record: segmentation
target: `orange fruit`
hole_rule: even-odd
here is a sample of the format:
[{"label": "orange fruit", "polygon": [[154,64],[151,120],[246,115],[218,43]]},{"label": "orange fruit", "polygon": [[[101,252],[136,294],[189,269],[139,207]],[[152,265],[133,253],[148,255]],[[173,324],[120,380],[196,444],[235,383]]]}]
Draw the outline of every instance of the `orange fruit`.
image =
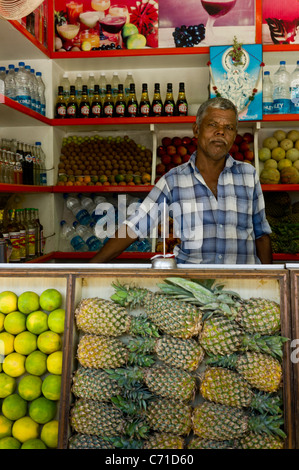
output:
[{"label": "orange fruit", "polygon": [[91,177],[89,176],[84,176],[84,182],[87,183],[91,182]]}]

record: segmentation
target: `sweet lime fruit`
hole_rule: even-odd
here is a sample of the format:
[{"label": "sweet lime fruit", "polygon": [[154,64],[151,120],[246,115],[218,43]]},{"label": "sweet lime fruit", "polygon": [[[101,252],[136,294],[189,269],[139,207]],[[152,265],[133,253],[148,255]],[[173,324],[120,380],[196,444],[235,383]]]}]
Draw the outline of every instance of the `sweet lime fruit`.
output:
[{"label": "sweet lime fruit", "polygon": [[138,29],[136,25],[132,23],[127,23],[123,26],[122,31],[122,35],[123,39],[125,39],[129,36],[134,34],[138,34]]},{"label": "sweet lime fruit", "polygon": [[16,380],[15,378],[10,376],[3,372],[1,372],[0,375],[0,399],[6,397],[10,395],[15,391],[16,387]]},{"label": "sweet lime fruit", "polygon": [[27,411],[27,401],[22,398],[18,393],[14,393],[5,398],[2,403],[2,414],[7,418],[13,421],[14,421],[26,415]]},{"label": "sweet lime fruit", "polygon": [[26,330],[26,315],[18,311],[14,311],[6,315],[4,322],[4,329],[9,333],[16,335]]},{"label": "sweet lime fruit", "polygon": [[33,420],[30,416],[25,416],[15,421],[12,426],[12,436],[14,437],[22,443],[23,443],[30,439],[34,439],[39,437],[39,424]]},{"label": "sweet lime fruit", "polygon": [[49,374],[51,375],[46,376],[42,384],[42,392],[43,394],[47,399],[56,401],[60,399],[61,385],[61,376],[59,375]]},{"label": "sweet lime fruit", "polygon": [[40,424],[44,424],[54,419],[57,411],[57,403],[44,397],[40,397],[30,402],[28,412],[30,417],[36,422]]},{"label": "sweet lime fruit", "polygon": [[11,436],[13,421],[9,420],[9,419],[2,415],[0,415],[0,439],[5,438],[3,437]]},{"label": "sweet lime fruit", "polygon": [[37,439],[30,439],[26,441],[21,445],[21,449],[47,449],[46,445],[44,443],[41,439],[35,438]]},{"label": "sweet lime fruit", "polygon": [[40,296],[40,305],[42,309],[47,311],[50,312],[61,307],[62,301],[62,296],[60,292],[56,289],[52,288],[44,290]]},{"label": "sweet lime fruit", "polygon": [[62,351],[56,351],[48,356],[47,359],[47,369],[49,373],[58,375],[62,374],[62,369],[63,355]]},{"label": "sweet lime fruit", "polygon": [[15,351],[19,353],[24,355],[28,355],[37,349],[37,336],[29,331],[23,331],[23,332],[19,334],[15,337],[14,346]]},{"label": "sweet lime fruit", "polygon": [[4,331],[0,333],[0,354],[4,354],[6,356],[14,351],[14,344],[15,336],[10,333]]},{"label": "sweet lime fruit", "polygon": [[41,432],[41,440],[45,443],[47,447],[52,448],[57,448],[58,442],[58,431],[59,425],[58,420],[53,420],[43,425]]},{"label": "sweet lime fruit", "polygon": [[0,314],[0,332],[3,331],[4,327],[4,321],[6,317],[5,314],[1,313]]},{"label": "sweet lime fruit", "polygon": [[65,310],[60,308],[61,309],[56,309],[51,312],[50,313],[48,317],[48,326],[50,330],[56,333],[61,334],[64,332],[65,312]]},{"label": "sweet lime fruit", "polygon": [[126,45],[127,49],[141,49],[145,47],[146,43],[146,38],[144,35],[140,34],[133,34],[129,36],[126,41]]},{"label": "sweet lime fruit", "polygon": [[18,309],[17,307],[18,299],[17,295],[14,292],[10,291],[4,291],[0,293],[0,312],[7,314],[12,312]]},{"label": "sweet lime fruit", "polygon": [[48,331],[41,333],[37,338],[37,346],[39,350],[46,354],[50,354],[60,349],[62,344],[61,337],[56,333],[52,331],[48,330]]},{"label": "sweet lime fruit", "polygon": [[0,439],[0,449],[18,449],[21,447],[21,443],[16,439],[13,437],[10,436]]},{"label": "sweet lime fruit", "polygon": [[18,381],[18,386],[17,388],[19,395],[23,398],[28,401],[31,401],[37,398],[41,395],[42,391],[42,385],[43,381],[42,380],[39,376],[28,374],[21,378],[19,382]]},{"label": "sweet lime fruit", "polygon": [[39,309],[39,297],[37,293],[30,291],[24,291],[18,298],[18,310],[24,314],[28,314]]},{"label": "sweet lime fruit", "polygon": [[44,374],[47,370],[47,355],[40,351],[36,350],[37,351],[34,351],[26,357],[25,364],[25,368],[28,373],[33,375],[40,376]]},{"label": "sweet lime fruit", "polygon": [[15,352],[13,352],[4,358],[3,365],[3,371],[8,375],[12,377],[18,377],[22,375],[26,372],[25,368],[25,364],[26,356],[23,355]]},{"label": "sweet lime fruit", "polygon": [[37,335],[38,335],[43,332],[48,330],[48,315],[44,312],[40,310],[36,310],[38,311],[31,312],[26,318],[26,328],[31,332]]}]

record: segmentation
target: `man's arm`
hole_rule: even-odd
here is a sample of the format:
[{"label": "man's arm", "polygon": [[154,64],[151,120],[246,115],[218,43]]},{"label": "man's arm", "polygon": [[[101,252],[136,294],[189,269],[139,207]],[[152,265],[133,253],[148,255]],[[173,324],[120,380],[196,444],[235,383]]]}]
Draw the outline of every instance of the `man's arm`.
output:
[{"label": "man's arm", "polygon": [[110,238],[100,251],[88,262],[90,263],[106,263],[114,259],[120,254],[128,247],[138,238],[134,232],[125,224],[120,227],[120,228],[115,234],[113,238]]},{"label": "man's arm", "polygon": [[270,236],[266,234],[260,237],[255,241],[256,243],[256,247],[257,255],[260,260],[262,264],[272,264],[272,250]]}]

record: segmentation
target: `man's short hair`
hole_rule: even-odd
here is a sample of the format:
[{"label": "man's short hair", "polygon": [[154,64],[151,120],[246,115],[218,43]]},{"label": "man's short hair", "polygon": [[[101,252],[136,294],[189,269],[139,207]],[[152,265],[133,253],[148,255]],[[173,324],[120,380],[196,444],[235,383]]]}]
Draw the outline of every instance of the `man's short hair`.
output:
[{"label": "man's short hair", "polygon": [[208,99],[208,100],[201,104],[197,112],[196,121],[197,126],[199,127],[205,115],[208,108],[215,108],[225,110],[232,110],[235,112],[236,118],[236,130],[238,127],[238,112],[237,108],[234,104],[233,102],[226,98],[220,97],[216,97],[214,98]]}]

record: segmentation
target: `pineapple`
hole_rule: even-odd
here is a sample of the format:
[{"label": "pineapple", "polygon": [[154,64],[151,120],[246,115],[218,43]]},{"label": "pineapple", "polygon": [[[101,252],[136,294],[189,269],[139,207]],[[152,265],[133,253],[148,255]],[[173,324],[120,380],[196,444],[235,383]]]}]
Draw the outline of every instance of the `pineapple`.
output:
[{"label": "pineapple", "polygon": [[119,339],[89,334],[84,334],[80,339],[77,352],[79,363],[84,367],[97,368],[95,369],[104,368],[111,368],[120,367],[127,363],[129,351]]},{"label": "pineapple", "polygon": [[70,437],[69,442],[68,448],[71,449],[114,449],[114,446],[105,439],[102,438],[95,435],[90,435],[79,433],[77,433]]},{"label": "pineapple", "polygon": [[259,298],[251,298],[241,303],[235,319],[244,330],[249,333],[256,333],[272,335],[280,331],[281,324],[280,321],[280,307],[278,303],[270,300]]},{"label": "pineapple", "polygon": [[278,360],[266,354],[249,351],[243,354],[234,354],[224,357],[210,357],[207,362],[210,364],[217,365],[224,367],[235,368],[240,375],[250,384],[250,386],[264,392],[272,393],[277,391],[279,389],[282,379],[282,366]]},{"label": "pineapple", "polygon": [[284,438],[285,434],[281,427],[283,423],[283,418],[279,415],[270,416],[266,414],[262,414],[256,415],[247,413],[241,409],[224,405],[216,404],[209,402],[204,402],[197,406],[194,410],[192,418],[194,434],[204,439],[218,440],[222,441],[230,439],[241,438],[247,433],[251,431],[257,433],[266,433],[280,436]]},{"label": "pineapple", "polygon": [[113,301],[123,306],[129,306],[133,307],[137,305],[142,305],[149,319],[164,333],[180,338],[186,339],[198,335],[201,330],[202,324],[202,313],[198,307],[182,301],[168,298],[168,296],[161,293],[154,293],[146,289],[138,288],[130,288],[117,284],[113,284],[117,292],[110,297]]},{"label": "pineapple", "polygon": [[192,415],[192,407],[185,403],[175,400],[161,398],[152,401],[148,406],[146,412],[146,416],[148,424],[152,430],[163,433],[166,433],[178,435],[187,435],[191,432],[192,423],[191,419]]},{"label": "pineapple", "polygon": [[254,393],[247,382],[242,377],[239,373],[220,367],[210,367],[205,370],[200,386],[201,395],[207,400],[217,403],[238,408],[247,407],[257,410],[260,412],[267,412],[271,414],[277,414],[282,412],[279,406],[281,399],[278,397],[269,397],[268,395],[256,394]]},{"label": "pineapple", "polygon": [[76,324],[78,328],[84,332],[89,333],[106,336],[119,336],[126,333],[153,336],[159,336],[158,329],[144,316],[133,316],[128,313],[127,310],[116,303],[111,301],[95,297],[93,298],[87,298],[80,301],[75,311]]},{"label": "pineapple", "polygon": [[244,435],[239,441],[239,444],[242,449],[284,449],[284,441],[280,437],[269,435],[264,432],[260,433],[249,432],[249,433]]},{"label": "pineapple", "polygon": [[154,433],[154,434],[148,437],[143,446],[143,449],[183,449],[184,447],[184,440],[181,436],[177,436],[172,434],[164,433]]},{"label": "pineapple", "polygon": [[112,379],[107,372],[97,369],[80,367],[80,368],[76,370],[73,376],[73,382],[71,392],[77,397],[88,399],[107,401],[113,396],[117,395],[122,393],[122,387],[116,382],[118,381]]}]

